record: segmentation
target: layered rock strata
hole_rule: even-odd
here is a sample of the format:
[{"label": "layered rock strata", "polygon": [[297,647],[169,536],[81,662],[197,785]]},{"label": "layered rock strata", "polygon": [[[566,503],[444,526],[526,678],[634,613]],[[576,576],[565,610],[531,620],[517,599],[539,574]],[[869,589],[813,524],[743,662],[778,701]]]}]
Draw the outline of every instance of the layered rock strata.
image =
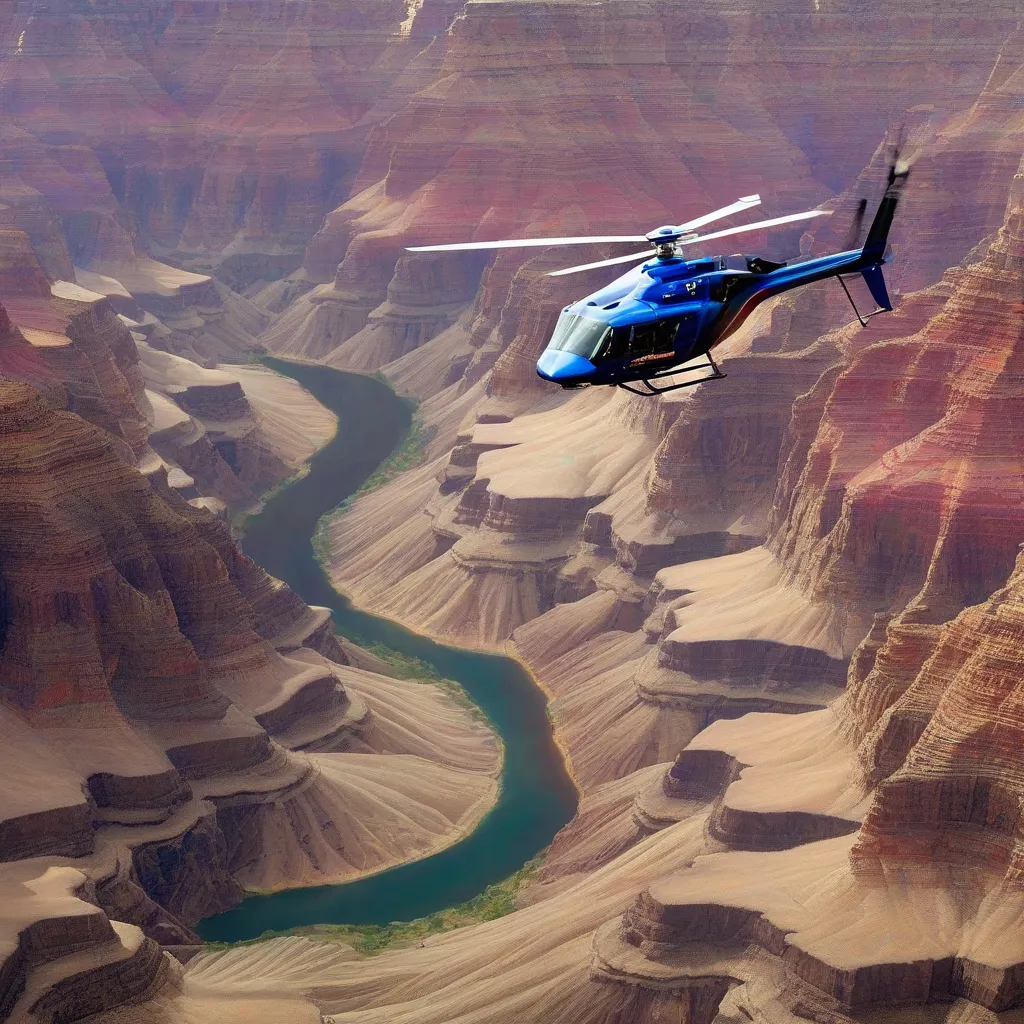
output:
[{"label": "layered rock strata", "polygon": [[[147,479],[124,460],[115,438],[72,413],[52,411],[29,384],[2,379],[2,619],[0,623],[0,722],[5,738],[0,847],[13,892],[40,893],[4,918],[4,1008],[69,1021],[146,995],[165,982],[169,968],[151,938],[172,945],[194,942],[190,924],[238,900],[240,883],[268,888],[346,878],[433,851],[465,833],[495,799],[498,751],[490,732],[432,687],[384,677],[352,666],[331,633],[327,611],[310,609],[236,550],[222,521],[168,488],[165,471],[154,467]],[[49,879],[94,926],[77,938],[64,938],[59,899],[47,896]],[[26,955],[27,934],[35,927],[53,948]]]},{"label": "layered rock strata", "polygon": [[[150,469],[156,460],[154,449],[172,470],[171,482],[185,493],[207,495],[229,503],[245,502],[300,469],[309,455],[332,434],[336,420],[298,386],[256,366],[242,366],[228,373],[202,368],[191,361],[151,347],[143,338],[154,336],[154,322],[143,324],[116,312],[116,295],[104,295],[69,281],[50,281],[24,231],[0,231],[0,293],[5,298],[0,365],[5,374],[41,389],[52,405],[77,413],[124,444],[124,458]],[[242,381],[255,402],[249,402]]]},{"label": "layered rock strata", "polygon": [[[16,213],[40,244],[49,245],[52,268],[66,254],[88,271],[146,250],[178,250],[217,263],[228,257],[228,275],[239,290],[262,276],[270,281],[298,265],[306,242],[332,207],[347,197],[368,127],[360,122],[406,62],[456,14],[451,2],[429,0],[412,10],[391,0],[347,8],[317,0],[267,5],[180,4],[163,0],[142,10],[125,2],[94,8],[60,0],[42,7],[19,1],[7,6],[0,20],[0,36],[8,69],[3,97],[8,116],[2,146]],[[62,248],[48,225],[59,217],[68,241]]]},{"label": "layered rock strata", "polygon": [[770,543],[808,594],[838,596],[843,607],[879,611],[898,610],[912,601],[930,622],[942,622],[965,605],[983,599],[1005,579],[1016,556],[1019,441],[1014,425],[1020,340],[1020,304],[1022,272],[1021,189],[1024,178],[1018,175],[1003,227],[982,261],[950,275],[951,295],[940,311],[913,335],[861,349],[827,394],[819,390],[822,418],[806,451],[796,446],[793,457],[802,467],[778,509]]},{"label": "layered rock strata", "polygon": [[150,443],[166,460],[181,467],[194,479],[202,494],[216,497],[230,503],[249,499],[296,472],[301,472],[307,459],[333,435],[338,420],[295,383],[257,365],[239,365],[207,369],[181,357],[154,349],[141,340],[137,346],[153,412]]}]

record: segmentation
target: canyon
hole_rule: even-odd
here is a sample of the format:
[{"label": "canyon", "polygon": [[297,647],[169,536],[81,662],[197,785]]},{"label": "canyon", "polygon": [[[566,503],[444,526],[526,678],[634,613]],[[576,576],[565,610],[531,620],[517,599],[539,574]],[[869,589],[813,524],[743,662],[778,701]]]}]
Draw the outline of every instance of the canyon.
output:
[{"label": "canyon", "polygon": [[[605,1024],[1016,1019],[1022,995],[1020,805],[1022,557],[1020,408],[1024,312],[1024,45],[1018,4],[831,0],[637,5],[508,0],[336,3],[319,0],[13,0],[0,14],[0,771],[0,1019],[104,1024],[215,1020]],[[549,696],[552,725],[582,794],[577,816],[555,839],[512,914],[368,957],[329,937],[293,935],[222,950],[202,949],[194,925],[250,892],[345,880],[435,852],[470,831],[496,799],[502,750],[492,731],[442,689],[409,679],[332,630],[328,609],[310,606],[241,552],[231,530],[345,425],[300,387],[251,360],[261,352],[384,377],[415,401],[420,460],[323,519],[318,542],[330,580],[357,604],[440,640],[519,657]],[[841,248],[860,198],[874,206],[896,136],[914,161],[887,271],[897,311],[860,326],[835,285],[820,284],[769,301],[719,351],[727,379],[649,401],[601,387],[558,394],[532,372],[559,309],[607,277],[547,278],[557,267],[618,254],[612,247],[411,255],[404,246],[503,237],[643,232],[759,191],[767,216],[821,204],[835,213],[812,228],[743,235],[742,248],[774,258]]]}]

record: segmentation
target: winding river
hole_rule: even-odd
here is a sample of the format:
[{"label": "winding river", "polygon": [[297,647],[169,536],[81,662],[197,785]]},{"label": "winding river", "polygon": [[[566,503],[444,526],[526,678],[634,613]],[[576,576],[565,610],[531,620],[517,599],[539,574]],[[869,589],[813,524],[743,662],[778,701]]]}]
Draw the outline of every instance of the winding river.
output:
[{"label": "winding river", "polygon": [[313,553],[311,541],[319,517],[352,494],[400,444],[411,424],[411,407],[379,379],[323,367],[266,358],[268,367],[297,381],[340,418],[337,435],[310,460],[310,472],[271,497],[260,512],[248,521],[241,548],[273,575],[285,581],[310,604],[330,606],[338,633],[363,642],[377,642],[430,664],[441,676],[458,681],[500,734],[505,750],[499,801],[468,837],[436,855],[351,882],[248,896],[236,908],[202,921],[196,929],[205,940],[236,941],[257,937],[265,931],[323,923],[365,925],[413,919],[462,903],[516,871],[546,845],[575,812],[578,795],[553,739],[544,695],[521,665],[514,660],[438,644],[387,620],[358,610],[334,590]]}]

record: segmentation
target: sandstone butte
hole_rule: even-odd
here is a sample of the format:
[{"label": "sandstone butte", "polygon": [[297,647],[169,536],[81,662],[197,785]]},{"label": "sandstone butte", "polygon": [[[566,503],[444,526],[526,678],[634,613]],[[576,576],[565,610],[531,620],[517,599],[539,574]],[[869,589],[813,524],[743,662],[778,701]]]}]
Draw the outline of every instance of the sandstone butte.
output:
[{"label": "sandstone butte", "polygon": [[[684,4],[214,0],[12,0],[0,9],[0,941],[0,1020],[129,1024],[238,1020],[410,1024],[726,1024],[733,1021],[1012,1022],[1024,1004],[1020,825],[1024,587],[1020,415],[1024,266],[1024,40],[1015,3],[727,1]],[[344,944],[294,937],[197,955],[196,921],[239,900],[241,892],[347,879],[437,850],[469,830],[495,798],[498,751],[493,735],[437,690],[387,675],[387,666],[332,634],[326,609],[312,608],[238,552],[225,520],[300,467],[341,426],[304,391],[246,360],[257,348],[342,368],[377,372],[420,401],[424,459],[329,523],[330,575],[361,604],[452,642],[518,654],[552,695],[552,715],[584,797],[512,915],[368,958]],[[411,256],[404,245],[515,235],[642,231],[760,191],[768,214],[825,203],[837,213],[815,232],[744,236],[743,249],[778,256],[841,245],[858,198],[877,197],[887,153],[881,139],[902,125],[918,160],[893,234],[896,313],[859,328],[836,289],[821,285],[767,304],[722,353],[729,380],[649,403],[617,393],[552,394],[531,369],[559,307],[604,278],[545,279],[580,251]]]}]

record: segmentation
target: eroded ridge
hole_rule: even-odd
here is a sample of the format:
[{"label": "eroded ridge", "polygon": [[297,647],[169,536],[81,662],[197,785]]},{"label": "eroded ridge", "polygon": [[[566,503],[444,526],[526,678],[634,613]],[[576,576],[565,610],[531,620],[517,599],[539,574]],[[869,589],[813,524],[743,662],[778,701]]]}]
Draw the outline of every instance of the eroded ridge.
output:
[{"label": "eroded ridge", "polygon": [[53,409],[30,384],[0,376],[0,561],[3,588],[0,666],[0,891],[0,1009],[16,1018],[66,1022],[147,998],[177,983],[178,973],[159,946],[190,956],[198,946],[194,923],[239,901],[243,886],[267,889],[348,879],[433,852],[459,839],[479,821],[496,797],[500,752],[492,733],[439,690],[356,667],[332,632],[328,610],[312,608],[236,549],[223,519],[169,486],[167,468],[148,464],[141,473],[123,441],[77,415]]},{"label": "eroded ridge", "polygon": [[[915,1005],[956,1003],[998,1013],[1020,1007],[1024,946],[1020,941],[1019,800],[1021,558],[1016,552],[1016,440],[1012,426],[995,433],[965,428],[982,401],[994,411],[1015,400],[1020,344],[1020,176],[1002,228],[983,259],[955,275],[947,304],[918,333],[895,346],[916,361],[915,384],[933,382],[931,423],[906,424],[912,436],[882,456],[860,449],[868,465],[844,484],[820,543],[807,542],[809,504],[829,501],[813,476],[819,463],[842,477],[844,460],[854,457],[856,411],[844,392],[867,373],[868,349],[838,380],[810,453],[803,489],[789,512],[798,532],[776,532],[774,549],[787,553],[797,585],[814,595],[825,579],[848,596],[859,586],[886,597],[894,611],[878,615],[852,658],[847,693],[826,710],[775,722],[760,714],[712,725],[684,750],[663,780],[659,810],[666,821],[665,798],[692,801],[721,788],[708,832],[730,848],[697,857],[689,867],[646,887],[619,921],[606,924],[595,941],[595,970],[624,983],[680,983],[712,973],[736,985],[722,1005],[725,1015],[855,1016]],[[885,545],[877,523],[895,507],[916,508],[924,490],[933,489],[936,541],[926,532],[920,564],[901,576],[902,595],[882,569],[891,564],[857,538],[864,527]],[[963,366],[954,372],[947,330],[968,311],[986,321],[986,334],[962,351]],[[962,565],[982,536],[992,545],[987,574],[943,571],[950,558]]]}]

